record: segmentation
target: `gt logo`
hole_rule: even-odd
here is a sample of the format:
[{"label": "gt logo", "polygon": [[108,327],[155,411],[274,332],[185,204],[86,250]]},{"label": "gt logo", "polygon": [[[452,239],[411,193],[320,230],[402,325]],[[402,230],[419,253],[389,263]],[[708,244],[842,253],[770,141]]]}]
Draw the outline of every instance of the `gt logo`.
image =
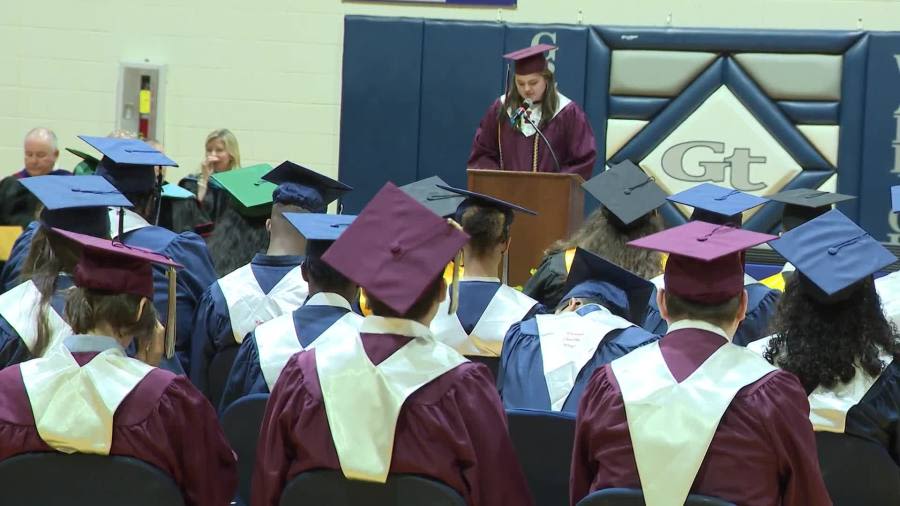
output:
[{"label": "gt logo", "polygon": [[725,154],[725,144],[721,142],[707,141],[690,141],[675,145],[664,152],[661,161],[662,169],[667,175],[678,180],[689,182],[724,182],[726,178],[726,170],[730,168],[730,183],[733,188],[744,192],[760,190],[767,186],[763,183],[755,183],[750,180],[750,168],[752,164],[763,164],[767,161],[765,156],[752,156],[748,148],[734,148],[731,155],[725,157],[720,161],[702,161],[697,163],[702,169],[702,173],[696,175],[687,172],[685,168],[685,157],[691,150],[702,149],[718,155]]}]

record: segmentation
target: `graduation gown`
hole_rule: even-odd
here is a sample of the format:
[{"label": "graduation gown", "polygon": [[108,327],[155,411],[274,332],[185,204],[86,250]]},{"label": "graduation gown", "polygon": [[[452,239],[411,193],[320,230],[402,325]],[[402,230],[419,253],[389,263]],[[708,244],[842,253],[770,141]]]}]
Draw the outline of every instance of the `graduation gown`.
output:
[{"label": "graduation gown", "polygon": [[[731,343],[741,346],[746,346],[750,343],[770,335],[769,326],[771,320],[774,316],[782,292],[757,282],[748,276],[745,276],[745,288],[748,294],[748,301],[745,319],[740,323]],[[667,323],[661,318],[656,300],[656,292],[650,297],[650,303],[643,327],[648,330],[663,334],[667,331]],[[664,288],[662,275],[651,280],[658,288]]]},{"label": "graduation gown", "polygon": [[[186,201],[182,204],[174,204],[171,208],[171,225],[173,230],[178,232],[187,231],[193,231],[207,235],[211,232],[213,227],[229,204],[228,193],[213,180],[209,178],[206,193],[202,202],[199,202],[195,199]],[[197,196],[199,187],[198,181],[199,175],[195,174],[183,178],[178,184]]]},{"label": "graduation gown", "polygon": [[[809,418],[809,407],[804,390],[795,376],[780,370],[774,370],[739,390],[721,417],[690,490],[694,493],[716,497],[742,506],[785,505],[819,506],[832,504],[819,471],[816,445]],[[592,491],[618,487],[641,488],[621,388],[613,371],[614,362],[597,369],[586,388],[579,406],[570,485],[570,499],[572,506]],[[658,342],[662,358],[675,381],[684,382],[722,346],[729,346],[723,337],[710,331],[693,328],[683,328],[669,333]]]},{"label": "graduation gown", "polygon": [[[236,460],[208,402],[185,378],[157,368],[152,368],[126,395],[115,410],[112,420],[112,431],[107,453],[111,455],[132,457],[147,462],[171,476],[180,488],[188,506],[224,506],[230,504],[237,485]],[[22,453],[55,451],[59,442],[46,443],[38,429],[22,370],[20,364],[0,371],[0,461]],[[79,367],[84,367],[102,352],[120,347],[112,338],[95,336],[72,336],[64,342]],[[29,368],[38,361],[28,362]]]},{"label": "graduation gown", "polygon": [[[608,331],[594,349],[581,349],[575,346],[564,346],[554,351],[566,353],[560,359],[572,361],[564,364],[558,358],[559,367],[546,371],[541,343],[542,339],[537,317],[512,325],[505,339],[498,373],[497,384],[506,409],[523,408],[561,411],[575,413],[584,388],[596,369],[628,353],[634,349],[654,341],[659,337],[610,314],[605,308],[592,304],[580,308],[574,312],[580,317],[591,318],[587,315],[597,315],[601,324],[596,328]],[[542,315],[542,327],[551,326],[558,315]],[[619,320],[624,328],[614,328],[607,325]],[[552,398],[563,405],[554,408]],[[554,396],[549,392],[553,384]]]},{"label": "graduation gown", "polygon": [[[0,295],[0,369],[35,358],[32,346],[37,337],[34,315],[31,309],[36,308],[39,297],[36,286],[30,281],[27,281]],[[59,277],[55,294],[51,297],[49,311],[53,311],[48,321],[52,335],[60,336],[69,334],[71,330],[64,321],[65,290],[73,286],[71,278],[64,275]],[[47,350],[53,343],[53,337],[47,347]]]},{"label": "graduation gown", "polygon": [[[176,295],[176,352],[179,364],[186,374],[190,372],[191,333],[194,326],[194,316],[200,300],[204,292],[217,278],[206,244],[199,236],[191,232],[175,233],[167,229],[149,224],[134,212],[126,210],[126,222],[125,231],[121,240],[126,245],[144,248],[171,258],[185,267],[177,272]],[[163,266],[153,265],[154,293],[154,305],[162,322],[166,322],[168,311],[168,281],[166,275],[166,270]],[[112,210],[110,216],[112,235],[116,235],[118,228],[117,210]]]},{"label": "graduation gown", "polygon": [[[18,181],[30,177],[24,168],[15,173],[0,180],[0,225],[15,225],[24,227],[37,218],[37,211],[40,201]],[[68,171],[57,169],[48,173],[48,175],[72,175]]]},{"label": "graduation gown", "polygon": [[526,283],[523,288],[523,292],[549,309],[556,309],[565,293],[564,288],[575,250],[571,249],[566,251],[544,256],[541,262],[530,279]]},{"label": "graduation gown", "polygon": [[542,308],[537,301],[510,287],[503,285],[498,278],[470,278],[459,282],[459,304],[455,315],[448,315],[450,298],[448,297],[441,305],[430,327],[437,339],[451,346],[463,355],[499,357],[504,337],[512,324],[532,316]]},{"label": "graduation gown", "polygon": [[[219,406],[220,413],[225,411],[228,406],[242,397],[258,393],[269,393],[277,378],[292,355],[277,353],[281,350],[267,350],[267,342],[260,342],[256,331],[252,331],[242,342],[227,380]],[[306,303],[289,314],[282,315],[261,325],[266,327],[259,336],[269,335],[268,330],[281,333],[288,329],[292,331],[289,336],[277,336],[295,339],[297,343],[296,353],[309,348],[321,334],[339,319],[351,312],[350,303],[338,294],[330,293],[316,293]],[[279,373],[264,372],[261,363],[261,353],[267,357],[267,367]]]},{"label": "graduation gown", "polygon": [[[560,105],[555,115],[543,126],[542,131],[558,157],[559,170],[544,141],[528,125],[522,129],[528,137],[509,123],[510,110],[498,124],[499,112],[503,104],[504,96],[494,101],[485,114],[475,135],[467,166],[476,169],[533,171],[535,146],[537,150],[537,172],[555,172],[579,174],[585,181],[591,178],[593,167],[597,157],[596,144],[592,128],[581,108],[560,93]],[[500,138],[498,143],[498,129]]]},{"label": "graduation gown", "polygon": [[[487,366],[466,361],[444,373],[409,396],[402,405],[396,426],[389,472],[421,475],[443,482],[461,494],[469,506],[481,506],[507,504],[528,505],[533,503],[506,430],[506,418]],[[278,505],[283,488],[297,474],[316,469],[341,469],[335,445],[332,438],[316,362],[319,348],[295,354],[283,371],[269,399],[259,441],[253,481],[253,505],[258,506]],[[367,317],[356,336],[372,364],[380,364],[414,339],[425,338],[431,334],[426,327],[407,320]]]},{"label": "graduation gown", "polygon": [[[193,382],[202,392],[206,389],[208,367],[214,356],[225,348],[238,345],[258,324],[297,308],[302,304],[308,293],[308,284],[301,278],[300,267],[304,257],[291,255],[277,256],[256,254],[250,263],[215,282],[204,291],[197,308],[191,340],[193,365],[190,375]],[[233,322],[236,317],[239,321]]]},{"label": "graduation gown", "polygon": [[37,220],[29,223],[14,243],[8,259],[0,272],[0,289],[4,292],[19,284],[22,280],[20,278],[24,265],[29,253],[32,237],[40,224]]}]

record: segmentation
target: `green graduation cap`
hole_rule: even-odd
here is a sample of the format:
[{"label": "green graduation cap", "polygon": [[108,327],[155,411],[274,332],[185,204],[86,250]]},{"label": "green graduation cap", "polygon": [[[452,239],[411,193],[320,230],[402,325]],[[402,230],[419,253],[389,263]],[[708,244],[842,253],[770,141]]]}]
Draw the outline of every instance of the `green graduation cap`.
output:
[{"label": "green graduation cap", "polygon": [[[89,175],[95,173],[100,160],[96,157],[85,152],[71,148],[64,148],[69,152],[82,159],[75,171],[76,174],[85,174]],[[84,167],[79,171],[78,167]]]},{"label": "green graduation cap", "polygon": [[273,191],[278,187],[274,184],[261,178],[274,168],[268,164],[259,164],[214,174],[210,177],[230,194],[236,210],[241,214],[247,217],[259,217],[270,214],[273,200]]}]

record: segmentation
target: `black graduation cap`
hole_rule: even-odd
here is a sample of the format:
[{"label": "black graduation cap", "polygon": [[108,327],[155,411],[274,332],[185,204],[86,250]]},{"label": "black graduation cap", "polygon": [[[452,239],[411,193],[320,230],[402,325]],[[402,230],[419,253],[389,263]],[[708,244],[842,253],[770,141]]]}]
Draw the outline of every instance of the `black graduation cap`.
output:
[{"label": "black graduation cap", "polygon": [[[483,206],[496,208],[510,216],[515,211],[521,212],[532,215],[538,215],[535,211],[526,208],[510,202],[505,201],[489,195],[453,187],[446,185],[437,185],[438,188],[467,197],[458,207],[456,213],[458,222],[463,210],[473,203]],[[512,220],[507,220],[507,226]]]},{"label": "black graduation cap", "polygon": [[582,188],[594,197],[626,227],[663,205],[666,201],[666,195],[660,187],[633,162],[627,160],[611,167],[583,184]]},{"label": "black graduation cap", "polygon": [[273,193],[273,200],[277,203],[298,205],[314,212],[325,212],[325,208],[332,202],[353,188],[341,182],[290,161],[285,161],[263,176],[262,179],[278,185],[278,189]]},{"label": "black graduation cap", "polygon": [[436,175],[400,187],[398,187],[418,202],[436,214],[444,218],[451,217],[455,215],[457,208],[463,201],[464,197],[456,193],[441,189],[437,186],[446,186],[446,182]]},{"label": "black graduation cap", "polygon": [[793,229],[831,210],[833,204],[857,198],[853,196],[812,189],[801,188],[783,191],[769,197],[770,200],[780,202],[785,204],[782,216],[782,224],[785,231]]},{"label": "black graduation cap", "polygon": [[[625,318],[639,326],[644,318],[654,286],[651,282],[595,254],[581,248],[577,248],[565,285],[563,301],[576,297],[581,298],[602,297],[617,307],[607,308]],[[623,292],[626,300],[622,301],[617,291]],[[623,301],[627,307],[621,305]]]}]

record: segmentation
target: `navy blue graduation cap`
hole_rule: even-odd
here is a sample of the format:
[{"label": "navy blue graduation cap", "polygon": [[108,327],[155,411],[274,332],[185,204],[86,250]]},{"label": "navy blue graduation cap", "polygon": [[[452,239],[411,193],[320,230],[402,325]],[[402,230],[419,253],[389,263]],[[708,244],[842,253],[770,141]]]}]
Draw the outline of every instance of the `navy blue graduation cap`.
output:
[{"label": "navy blue graduation cap", "polygon": [[651,282],[595,254],[581,248],[577,248],[564,288],[565,295],[561,300],[566,301],[572,298],[603,298],[613,307],[607,307],[612,312],[638,325],[643,322],[654,286]]},{"label": "navy blue graduation cap", "polygon": [[856,284],[896,261],[896,257],[870,235],[838,210],[832,210],[784,234],[781,238],[770,242],[771,247],[796,267],[801,281],[814,288],[810,294],[822,302],[838,302],[853,292]]},{"label": "navy blue graduation cap", "polygon": [[766,203],[768,199],[749,194],[733,189],[719,186],[709,183],[704,183],[670,196],[668,200],[693,207],[694,211],[689,219],[716,224],[731,224],[740,225],[742,221],[742,213],[748,210]]},{"label": "navy blue graduation cap", "polygon": [[891,190],[892,212],[896,213],[900,213],[900,185],[891,187]]},{"label": "navy blue graduation cap", "polygon": [[525,213],[531,215],[537,215],[536,212],[513,203],[508,202],[492,196],[484,194],[445,185],[438,185],[437,188],[466,197],[459,205],[455,213],[455,218],[457,222],[461,222],[462,215],[469,206],[476,205],[487,207],[492,207],[498,209],[507,215],[506,226],[508,227],[512,222],[513,216],[516,211]]},{"label": "navy blue graduation cap", "polygon": [[440,188],[447,186],[446,182],[438,176],[433,176],[399,187],[402,190],[418,202],[436,214],[444,218],[455,216],[458,206],[466,199],[458,193],[447,191]]},{"label": "navy blue graduation cap", "polygon": [[800,188],[780,192],[769,197],[773,201],[785,204],[782,216],[782,224],[785,232],[795,228],[831,210],[833,204],[848,200],[855,199],[853,196],[812,189]]},{"label": "navy blue graduation cap", "polygon": [[104,177],[93,175],[72,176],[46,175],[20,179],[21,184],[40,200],[44,207],[40,217],[41,222],[47,226],[101,238],[109,238],[109,228],[108,207],[132,207],[132,203],[109,182]]},{"label": "navy blue graduation cap", "polygon": [[352,190],[352,187],[290,161],[284,161],[261,178],[279,186],[273,193],[273,202],[281,204],[296,205],[311,211],[324,213],[329,204],[347,192]]},{"label": "navy blue graduation cap", "polygon": [[159,166],[178,166],[175,162],[145,142],[137,139],[128,139],[88,136],[82,135],[78,137],[92,146],[104,155],[98,164],[96,174],[105,177],[120,191],[124,193],[145,193],[153,190],[158,185],[154,167]]},{"label": "navy blue graduation cap", "polygon": [[315,213],[307,213],[287,212],[282,215],[306,240],[306,255],[319,257],[324,254],[330,245],[339,238],[344,231],[352,224],[356,217],[352,215],[338,215]]},{"label": "navy blue graduation cap", "polygon": [[618,164],[613,166],[582,184],[582,188],[596,199],[619,221],[618,225],[622,228],[626,228],[661,206],[666,202],[666,194],[655,182],[653,178],[645,174],[641,168],[628,159]]}]

